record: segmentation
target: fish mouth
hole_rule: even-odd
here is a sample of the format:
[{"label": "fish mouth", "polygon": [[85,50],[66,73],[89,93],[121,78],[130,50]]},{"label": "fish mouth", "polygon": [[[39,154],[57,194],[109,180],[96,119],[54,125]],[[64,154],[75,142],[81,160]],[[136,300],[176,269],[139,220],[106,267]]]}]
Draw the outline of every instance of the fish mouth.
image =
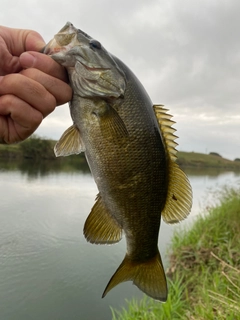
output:
[{"label": "fish mouth", "polygon": [[93,39],[88,35],[79,29],[75,28],[69,21],[58,33],[54,35],[53,39],[40,51],[50,57],[68,70],[70,80],[73,78],[71,82],[73,88],[78,95],[82,97],[106,97],[117,98],[124,95],[126,84],[125,75],[118,67],[112,56],[104,49],[98,41]]},{"label": "fish mouth", "polygon": [[[61,46],[55,38],[53,38],[41,51],[41,53],[51,56],[54,58],[54,55],[59,53],[63,53],[63,54],[73,47],[72,45],[65,46]],[[79,54],[79,61],[81,64],[87,71],[92,72],[103,72],[109,70],[111,69],[107,67],[102,67],[98,65],[94,65],[94,64],[88,62],[84,57]]]},{"label": "fish mouth", "polygon": [[61,52],[65,52],[69,50],[72,46],[70,44],[65,46],[62,46],[54,37],[40,52],[50,56],[57,53]]},{"label": "fish mouth", "polygon": [[54,36],[52,40],[43,48],[41,52],[50,56],[57,53],[61,52],[65,52],[74,47],[76,41],[77,35],[77,30],[73,25],[72,23],[68,22],[67,22],[65,26],[56,34]]},{"label": "fish mouth", "polygon": [[41,50],[41,53],[51,56],[52,55],[60,52],[63,51],[63,48],[59,47],[56,47],[52,48],[47,45]]}]

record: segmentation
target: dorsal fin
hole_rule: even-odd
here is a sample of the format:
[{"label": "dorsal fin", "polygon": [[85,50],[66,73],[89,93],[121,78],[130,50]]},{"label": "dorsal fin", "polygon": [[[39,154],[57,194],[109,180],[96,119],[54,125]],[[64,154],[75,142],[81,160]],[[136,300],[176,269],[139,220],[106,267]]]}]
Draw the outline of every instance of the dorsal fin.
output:
[{"label": "dorsal fin", "polygon": [[162,106],[164,105],[153,105],[153,106],[155,113],[162,135],[163,135],[165,148],[171,161],[175,162],[177,158],[176,156],[177,152],[176,147],[178,145],[174,140],[178,138],[174,133],[177,130],[172,127],[172,126],[175,122],[171,120],[172,116],[166,112],[170,111]]},{"label": "dorsal fin", "polygon": [[172,126],[175,122],[171,120],[172,116],[169,114],[167,114],[168,109],[164,108],[163,105],[155,105],[153,106],[160,130],[163,137],[163,141],[168,157],[169,161],[168,170],[168,190],[166,199],[165,206],[162,212],[162,217],[164,221],[171,224],[176,223],[186,218],[190,212],[192,205],[192,191],[191,186],[187,177],[183,171],[179,167],[176,162],[177,156],[176,157],[177,152],[176,147],[178,145],[174,140],[178,137],[173,133],[176,131]]}]

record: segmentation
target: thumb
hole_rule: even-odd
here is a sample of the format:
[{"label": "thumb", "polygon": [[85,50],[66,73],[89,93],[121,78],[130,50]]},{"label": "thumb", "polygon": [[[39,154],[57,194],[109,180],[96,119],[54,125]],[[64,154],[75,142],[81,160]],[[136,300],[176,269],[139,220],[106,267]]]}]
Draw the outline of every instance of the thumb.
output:
[{"label": "thumb", "polygon": [[25,50],[28,51],[41,51],[41,50],[46,44],[41,35],[35,31],[29,30],[27,36],[26,35],[25,46]]}]

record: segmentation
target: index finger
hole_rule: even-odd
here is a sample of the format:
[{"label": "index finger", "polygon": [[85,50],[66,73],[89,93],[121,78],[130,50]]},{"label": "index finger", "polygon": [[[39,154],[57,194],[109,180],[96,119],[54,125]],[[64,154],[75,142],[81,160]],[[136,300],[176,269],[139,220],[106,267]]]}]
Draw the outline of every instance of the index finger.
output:
[{"label": "index finger", "polygon": [[40,51],[45,44],[45,43],[41,35],[35,31],[31,30],[23,29],[17,29],[0,26],[0,34],[6,45],[11,55],[19,57],[21,53],[22,53],[29,50]]},{"label": "index finger", "polygon": [[17,74],[12,74],[4,76],[0,79],[1,83],[0,88],[0,96],[9,95],[15,96],[24,101],[28,104],[32,106],[32,108],[36,109],[41,112],[44,117],[53,111],[56,105],[56,99],[42,84],[19,73]]},{"label": "index finger", "polygon": [[40,70],[43,72],[66,82],[69,82],[66,70],[49,56],[46,55],[38,52],[32,51],[28,51],[30,52],[25,52],[21,54],[20,58],[20,62],[22,66],[24,69],[31,68],[35,68]]}]

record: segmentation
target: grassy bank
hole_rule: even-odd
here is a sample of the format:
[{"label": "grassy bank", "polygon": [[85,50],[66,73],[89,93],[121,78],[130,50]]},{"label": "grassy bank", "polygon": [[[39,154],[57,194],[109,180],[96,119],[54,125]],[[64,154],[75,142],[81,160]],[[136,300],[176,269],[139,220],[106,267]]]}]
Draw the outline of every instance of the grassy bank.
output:
[{"label": "grassy bank", "polygon": [[4,144],[0,144],[0,170],[18,170],[31,176],[44,175],[50,172],[69,171],[74,171],[89,172],[89,170],[84,154],[76,155],[72,155],[68,157],[60,157],[56,158],[53,149],[56,141],[52,140],[42,139],[38,137],[33,135],[32,137],[18,144],[14,144],[8,145]]},{"label": "grassy bank", "polygon": [[[33,134],[31,137],[24,141],[20,143],[11,145],[0,145],[0,159],[20,159],[24,158],[35,159],[55,159],[53,148],[56,142],[53,140],[43,139]],[[178,159],[177,161],[180,166],[184,167],[195,168],[193,169],[209,168],[213,169],[239,171],[240,169],[240,159],[236,159],[236,161],[229,160],[222,157],[216,153],[209,154],[205,154],[194,152],[181,152],[183,151],[177,153]],[[84,154],[81,154],[80,157],[84,158]]]},{"label": "grassy bank", "polygon": [[53,150],[54,142],[54,141],[46,139],[43,139],[35,135],[32,135],[31,137],[27,139],[20,143],[7,145],[8,144],[0,144],[0,158],[3,159],[14,159],[19,160],[24,158],[33,159],[51,159],[55,158]]},{"label": "grassy bank", "polygon": [[113,311],[113,320],[148,320],[185,319],[194,320],[217,319],[227,320],[240,319],[240,217],[240,192],[232,190],[224,190],[220,196],[220,204],[208,210],[206,214],[199,217],[190,230],[181,230],[174,234],[170,250],[170,265],[168,270],[169,296],[168,301],[164,304],[158,303],[147,297],[140,302],[134,301],[128,301],[128,309],[117,311]]},{"label": "grassy bank", "polygon": [[[19,143],[7,145],[8,144],[0,144],[0,159],[20,160],[24,159],[43,160],[55,160],[57,159],[54,153],[54,147],[57,141],[54,140],[44,139],[36,135],[32,135],[31,137]],[[85,158],[83,153],[79,155],[71,155],[71,158],[77,157],[80,161]],[[69,157],[62,157],[59,159],[66,159]]]},{"label": "grassy bank", "polygon": [[217,154],[205,154],[194,152],[178,152],[177,155],[178,159],[177,162],[178,162],[180,166],[184,167],[205,168],[219,168],[233,170],[239,170],[240,168],[240,162],[238,158],[234,161],[227,159],[224,158]]}]

